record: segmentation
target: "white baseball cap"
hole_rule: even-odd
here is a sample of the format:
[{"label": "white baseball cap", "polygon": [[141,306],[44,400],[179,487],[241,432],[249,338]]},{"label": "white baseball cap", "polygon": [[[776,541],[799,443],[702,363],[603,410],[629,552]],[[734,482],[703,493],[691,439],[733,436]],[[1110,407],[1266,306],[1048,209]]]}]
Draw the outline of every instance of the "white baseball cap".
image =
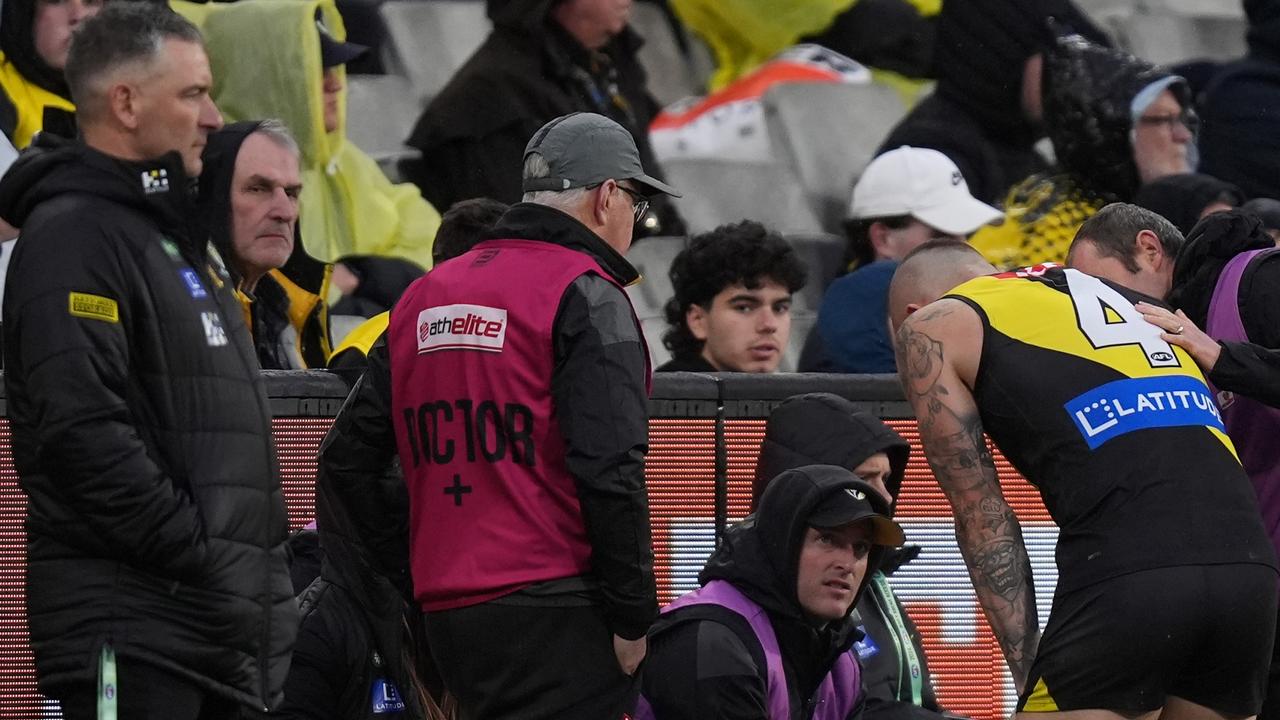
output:
[{"label": "white baseball cap", "polygon": [[1003,216],[1001,211],[972,197],[965,181],[957,166],[945,155],[932,149],[903,146],[877,157],[867,166],[853,190],[849,216],[856,220],[909,215],[937,230],[954,235],[967,235]]}]

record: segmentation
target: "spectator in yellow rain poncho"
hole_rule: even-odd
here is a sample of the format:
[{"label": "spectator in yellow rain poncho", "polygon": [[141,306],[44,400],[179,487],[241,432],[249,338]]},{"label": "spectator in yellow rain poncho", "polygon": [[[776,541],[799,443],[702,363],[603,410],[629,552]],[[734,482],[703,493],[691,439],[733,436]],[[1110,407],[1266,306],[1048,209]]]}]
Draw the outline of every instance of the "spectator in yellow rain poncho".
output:
[{"label": "spectator in yellow rain poncho", "polygon": [[[175,0],[172,6],[201,26],[205,36],[214,80],[213,97],[228,122],[280,117],[296,138],[301,150],[303,187],[300,199],[300,233],[308,253],[328,263],[352,254],[402,258],[428,269],[431,265],[431,246],[440,221],[439,213],[423,199],[414,184],[391,184],[375,162],[346,138],[345,71],[340,67],[322,68],[318,17],[329,34],[342,41],[346,32],[332,0],[245,0],[233,3],[201,5]],[[326,124],[326,93],[337,105]]]}]

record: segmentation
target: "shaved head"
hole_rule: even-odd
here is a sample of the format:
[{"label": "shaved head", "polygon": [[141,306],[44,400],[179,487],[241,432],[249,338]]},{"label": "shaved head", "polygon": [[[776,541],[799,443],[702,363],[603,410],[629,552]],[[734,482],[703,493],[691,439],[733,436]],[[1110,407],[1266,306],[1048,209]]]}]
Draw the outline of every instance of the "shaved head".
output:
[{"label": "shaved head", "polygon": [[966,243],[953,240],[935,240],[920,246],[905,258],[894,273],[889,292],[889,310],[892,329],[895,333],[907,316],[916,310],[935,301],[957,286],[971,279],[996,272],[995,268],[976,250]]}]

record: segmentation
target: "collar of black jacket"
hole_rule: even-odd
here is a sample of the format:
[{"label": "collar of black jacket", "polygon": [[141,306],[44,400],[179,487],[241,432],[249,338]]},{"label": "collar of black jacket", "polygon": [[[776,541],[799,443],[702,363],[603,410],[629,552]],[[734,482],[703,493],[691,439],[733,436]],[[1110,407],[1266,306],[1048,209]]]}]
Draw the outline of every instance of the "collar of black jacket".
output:
[{"label": "collar of black jacket", "polygon": [[639,279],[639,273],[626,259],[603,240],[575,218],[557,209],[534,203],[518,203],[510,208],[486,235],[484,239],[522,239],[548,242],[589,254],[618,283],[625,286]]},{"label": "collar of black jacket", "polygon": [[[175,151],[150,161],[129,161],[110,156],[79,141],[41,132],[0,181],[0,216],[19,228],[40,203],[66,193],[80,193],[101,197],[139,211],[153,219],[162,231],[181,241],[191,241],[190,225],[194,206],[194,182],[185,175],[181,155]],[[195,249],[202,253],[202,246]]]}]

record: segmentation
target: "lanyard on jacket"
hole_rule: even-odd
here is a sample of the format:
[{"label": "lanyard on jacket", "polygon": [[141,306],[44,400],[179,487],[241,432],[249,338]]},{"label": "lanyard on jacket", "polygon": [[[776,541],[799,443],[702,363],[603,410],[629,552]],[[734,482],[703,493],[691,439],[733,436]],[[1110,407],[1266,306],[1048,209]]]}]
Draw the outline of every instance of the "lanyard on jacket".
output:
[{"label": "lanyard on jacket", "polygon": [[114,651],[109,644],[105,644],[101,650],[98,679],[97,720],[117,720],[117,704],[118,688],[116,659]]},{"label": "lanyard on jacket", "polygon": [[911,690],[911,700],[914,705],[921,706],[923,701],[922,689],[923,685],[922,669],[918,654],[898,605],[883,573],[877,571],[872,577],[872,585],[883,607],[891,637],[907,666]]}]

